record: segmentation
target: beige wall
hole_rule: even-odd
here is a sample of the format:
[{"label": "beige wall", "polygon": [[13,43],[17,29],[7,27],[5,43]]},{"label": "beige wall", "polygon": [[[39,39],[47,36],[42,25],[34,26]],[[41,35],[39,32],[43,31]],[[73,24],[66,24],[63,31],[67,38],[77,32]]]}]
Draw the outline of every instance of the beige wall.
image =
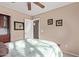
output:
[{"label": "beige wall", "polygon": [[6,8],[2,6],[0,6],[0,14],[5,14],[11,16],[11,20],[9,21],[11,21],[10,25],[11,31],[11,41],[14,41],[19,39],[23,39],[24,35],[23,37],[24,32],[23,34],[24,31],[22,30],[14,30],[14,21],[17,21],[24,22],[24,19],[30,18],[30,16],[28,16],[17,11],[7,8]]},{"label": "beige wall", "polygon": [[[79,56],[79,3],[73,3],[73,4],[59,8],[53,10],[46,13],[40,14],[33,17],[34,18],[40,18],[40,29],[41,27],[40,31],[40,35],[41,39],[44,39],[53,41],[61,45],[61,49],[63,49],[65,51],[70,52],[76,54],[78,54]],[[63,19],[63,26],[58,27],[56,26],[55,25],[56,20],[58,20],[59,19]],[[47,25],[47,20],[51,18],[55,19],[54,20],[54,24],[52,25]]]}]

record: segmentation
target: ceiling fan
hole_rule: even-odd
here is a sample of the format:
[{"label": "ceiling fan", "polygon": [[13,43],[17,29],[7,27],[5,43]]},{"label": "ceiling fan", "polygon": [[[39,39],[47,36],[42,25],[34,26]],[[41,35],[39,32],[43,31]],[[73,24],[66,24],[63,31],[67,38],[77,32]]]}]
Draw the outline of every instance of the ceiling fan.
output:
[{"label": "ceiling fan", "polygon": [[[39,2],[33,2],[33,3],[41,8],[45,8],[45,6]],[[27,2],[28,11],[29,10],[31,10],[31,2]]]}]

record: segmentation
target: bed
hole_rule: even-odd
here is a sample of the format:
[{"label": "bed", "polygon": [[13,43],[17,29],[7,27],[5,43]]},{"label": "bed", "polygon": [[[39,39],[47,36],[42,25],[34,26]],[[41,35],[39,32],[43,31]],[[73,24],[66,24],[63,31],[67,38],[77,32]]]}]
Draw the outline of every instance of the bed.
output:
[{"label": "bed", "polygon": [[6,43],[5,46],[6,44],[9,49],[9,53],[4,57],[63,57],[63,54],[59,47],[58,47],[56,43],[49,41],[44,40],[32,39],[22,39],[24,40],[13,41],[15,42]]}]

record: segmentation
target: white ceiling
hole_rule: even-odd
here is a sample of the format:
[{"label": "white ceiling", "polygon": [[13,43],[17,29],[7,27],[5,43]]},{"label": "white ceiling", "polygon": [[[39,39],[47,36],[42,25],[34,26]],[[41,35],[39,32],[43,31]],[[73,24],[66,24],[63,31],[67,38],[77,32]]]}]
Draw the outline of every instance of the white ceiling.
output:
[{"label": "white ceiling", "polygon": [[56,8],[58,8],[72,3],[70,2],[41,2],[44,6],[45,4],[45,8],[43,9],[42,9],[36,5],[32,3],[32,10],[30,11],[28,11],[27,7],[27,3],[25,2],[18,2],[14,3],[8,2],[0,2],[0,5],[7,7],[11,9],[16,10],[25,14],[33,16],[38,14],[46,12]]}]

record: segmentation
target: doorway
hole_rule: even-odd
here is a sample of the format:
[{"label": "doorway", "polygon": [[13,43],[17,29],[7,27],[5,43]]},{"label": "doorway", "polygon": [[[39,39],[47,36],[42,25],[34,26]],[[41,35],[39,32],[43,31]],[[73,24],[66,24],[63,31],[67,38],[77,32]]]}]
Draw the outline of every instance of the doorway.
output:
[{"label": "doorway", "polygon": [[29,20],[31,19],[25,19],[25,32],[24,30],[25,39],[39,39],[40,37],[40,25],[39,27],[40,23],[39,19]]},{"label": "doorway", "polygon": [[39,28],[40,30],[39,25],[39,20],[34,20],[33,23],[33,38],[35,39],[39,39]]}]

